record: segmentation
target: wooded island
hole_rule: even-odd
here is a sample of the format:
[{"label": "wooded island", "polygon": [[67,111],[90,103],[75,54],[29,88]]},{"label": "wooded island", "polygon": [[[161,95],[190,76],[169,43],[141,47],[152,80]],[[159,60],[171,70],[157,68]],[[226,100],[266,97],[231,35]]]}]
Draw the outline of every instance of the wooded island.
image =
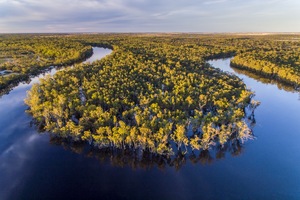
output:
[{"label": "wooded island", "polygon": [[[299,84],[299,48],[300,43],[297,35],[271,35],[265,36],[240,35],[170,34],[67,34],[62,35],[5,35],[1,37],[2,58],[10,59],[0,64],[2,70],[10,70],[18,75],[0,76],[2,88],[6,87],[15,76],[32,74],[34,70],[38,70],[37,66],[45,70],[45,66],[68,64],[82,59],[91,54],[91,46],[111,48],[113,52],[101,60],[88,64],[78,64],[71,69],[67,69],[59,72],[52,77],[48,76],[32,87],[25,102],[30,107],[29,111],[40,128],[61,137],[71,138],[77,141],[86,141],[99,148],[108,147],[148,151],[161,155],[172,155],[179,151],[184,153],[199,150],[206,150],[214,146],[223,146],[229,142],[242,142],[252,137],[249,119],[253,120],[253,110],[260,104],[252,99],[254,95],[238,77],[212,67],[206,63],[207,59],[236,56],[232,61],[233,66],[249,70],[263,76],[280,80],[297,88]],[[22,59],[32,59],[32,63],[22,66]],[[15,44],[18,51],[14,51],[11,44]],[[5,55],[5,49],[10,49]]]}]

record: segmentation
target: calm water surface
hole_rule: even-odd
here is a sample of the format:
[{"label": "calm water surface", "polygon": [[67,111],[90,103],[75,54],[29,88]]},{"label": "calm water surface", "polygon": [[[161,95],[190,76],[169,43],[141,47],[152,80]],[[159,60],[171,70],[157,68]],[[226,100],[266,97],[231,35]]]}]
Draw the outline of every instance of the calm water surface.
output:
[{"label": "calm water surface", "polygon": [[[254,129],[255,140],[247,141],[237,153],[230,150],[222,156],[217,156],[212,153],[198,158],[198,162],[192,163],[188,157],[170,165],[166,165],[163,169],[150,159],[139,161],[129,157],[101,152],[93,155],[85,145],[70,145],[50,138],[48,134],[39,134],[34,127],[30,127],[31,117],[25,113],[26,107],[23,102],[26,92],[37,79],[33,80],[30,84],[21,84],[7,95],[3,96],[0,101],[0,199],[140,199],[300,199],[300,107],[299,94],[282,90],[275,85],[260,82],[241,74],[237,74],[256,94],[255,99],[262,102],[255,114],[257,124]],[[208,61],[215,67],[235,73],[229,66],[230,59]],[[111,52],[100,48],[94,51],[97,60]]]}]

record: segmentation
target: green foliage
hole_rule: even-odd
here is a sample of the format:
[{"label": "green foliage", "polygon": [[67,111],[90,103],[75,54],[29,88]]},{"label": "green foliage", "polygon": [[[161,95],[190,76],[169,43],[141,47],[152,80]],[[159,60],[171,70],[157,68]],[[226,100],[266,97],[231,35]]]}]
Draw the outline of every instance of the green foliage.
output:
[{"label": "green foliage", "polygon": [[184,148],[186,153],[189,149],[198,150],[206,150],[215,145],[224,145],[229,138],[235,137],[239,140],[244,140],[251,135],[244,121],[245,114],[244,109],[248,107],[253,93],[247,90],[243,82],[236,77],[213,68],[205,63],[205,59],[212,57],[219,57],[232,55],[233,49],[230,45],[226,44],[227,40],[220,38],[216,41],[210,36],[168,35],[159,36],[114,34],[101,34],[97,35],[73,35],[68,39],[83,43],[104,46],[109,46],[113,48],[113,53],[101,60],[88,65],[77,65],[71,69],[58,72],[53,78],[48,77],[43,80],[30,91],[25,103],[30,107],[30,112],[37,121],[45,130],[53,132],[61,136],[89,142],[100,148],[111,146],[124,149],[128,148],[139,149],[162,155],[171,155]]},{"label": "green foliage", "polygon": [[36,75],[51,66],[69,65],[77,61],[80,61],[92,54],[91,46],[75,41],[66,35],[52,35],[44,34],[40,35],[34,34],[14,34],[10,35],[3,35],[0,38],[0,71],[5,70],[10,70],[12,75],[0,76],[0,93],[4,90],[8,90],[11,86],[15,85],[21,81],[28,80],[31,75]]},{"label": "green foliage", "polygon": [[300,44],[299,40],[295,40],[295,35],[285,35],[281,36],[275,36],[268,38],[262,38],[259,40],[260,44],[259,44],[252,49],[250,49],[234,57],[231,61],[231,66],[242,69],[248,70],[262,76],[277,80],[286,84],[292,85],[297,89],[300,85]]}]

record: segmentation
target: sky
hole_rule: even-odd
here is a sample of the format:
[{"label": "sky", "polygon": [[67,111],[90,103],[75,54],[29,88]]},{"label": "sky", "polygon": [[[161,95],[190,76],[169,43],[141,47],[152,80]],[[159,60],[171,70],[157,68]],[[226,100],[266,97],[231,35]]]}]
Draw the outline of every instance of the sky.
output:
[{"label": "sky", "polygon": [[300,0],[0,0],[0,33],[12,33],[75,32],[300,32]]}]

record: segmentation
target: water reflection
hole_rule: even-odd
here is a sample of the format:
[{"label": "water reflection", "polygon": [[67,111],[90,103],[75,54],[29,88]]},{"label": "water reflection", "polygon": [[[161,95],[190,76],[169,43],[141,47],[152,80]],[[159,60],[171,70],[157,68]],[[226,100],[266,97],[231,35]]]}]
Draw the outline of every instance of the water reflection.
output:
[{"label": "water reflection", "polygon": [[[152,153],[148,151],[138,150],[128,147],[125,149],[118,149],[113,147],[101,148],[94,147],[83,142],[74,141],[71,139],[61,138],[49,133],[51,145],[61,146],[66,150],[82,155],[88,158],[95,158],[101,162],[99,163],[108,163],[113,166],[120,167],[129,167],[133,169],[150,169],[154,168],[165,169],[170,167],[178,170],[188,163],[204,165],[210,164],[217,160],[223,159],[227,156],[239,156],[243,151],[244,147],[243,142],[249,139],[254,139],[253,129],[256,123],[254,112],[255,107],[253,109],[249,107],[246,111],[247,116],[244,120],[250,129],[250,133],[242,136],[234,133],[223,146],[218,144],[218,138],[212,139],[214,145],[209,150],[195,151],[195,152],[190,149],[186,152],[179,151],[173,156],[160,155]],[[44,132],[41,128],[38,132]],[[93,59],[86,62],[93,62]],[[237,70],[236,73],[242,73]]]},{"label": "water reflection", "polygon": [[[278,90],[275,86],[262,84],[246,77],[242,77],[248,86],[253,88],[256,93],[256,99],[262,102],[255,114],[258,124],[255,128],[255,134],[260,138],[254,142],[242,143],[233,138],[223,147],[218,146],[211,150],[192,153],[188,155],[179,154],[170,158],[153,155],[132,152],[127,149],[123,151],[108,149],[97,150],[88,145],[59,140],[46,134],[41,135],[28,126],[31,118],[24,113],[26,107],[23,103],[23,98],[30,86],[26,85],[16,88],[8,95],[3,96],[0,100],[0,189],[0,200],[13,199],[237,199],[291,199],[300,199],[299,189],[300,185],[300,144],[300,131],[299,120],[300,106],[297,94]],[[217,62],[221,68],[229,67],[230,60],[222,60]],[[131,157],[138,154],[139,158]],[[176,168],[182,170],[175,172]],[[238,156],[232,160],[232,156]],[[112,167],[110,163],[116,167]]]},{"label": "water reflection", "polygon": [[108,163],[115,167],[129,167],[133,169],[140,169],[149,170],[153,168],[157,168],[163,170],[170,167],[180,170],[183,166],[189,163],[196,164],[205,165],[210,164],[217,160],[222,159],[226,157],[226,155],[236,156],[240,155],[243,151],[243,144],[240,140],[233,136],[224,146],[219,145],[209,150],[203,150],[199,152],[192,152],[185,154],[180,151],[174,156],[168,156],[156,154],[152,153],[148,151],[137,150],[132,148],[121,149],[110,147],[99,149],[87,144],[84,142],[77,142],[70,139],[62,138],[55,136],[50,134],[50,145],[61,146],[65,149],[63,150],[71,151],[77,154],[80,154],[88,158],[96,158],[101,164]]},{"label": "water reflection", "polygon": [[[288,92],[299,92],[299,88],[298,90],[294,87],[292,86],[278,81],[270,78],[260,76],[252,72],[245,70],[239,69],[232,67],[231,67],[235,73],[239,74],[240,75],[245,75],[256,80],[261,83],[267,84],[271,84],[276,85],[279,90],[284,90]],[[300,93],[299,94],[300,96]]]},{"label": "water reflection", "polygon": [[[49,141],[50,145],[61,146],[64,150],[73,152],[87,158],[91,159],[96,158],[100,163],[98,164],[108,164],[114,167],[128,167],[134,170],[139,169],[149,170],[156,168],[163,170],[169,168],[174,168],[177,172],[185,165],[189,163],[204,165],[210,164],[218,160],[223,159],[227,156],[238,156],[243,153],[244,146],[244,142],[250,139],[254,139],[253,127],[255,126],[255,118],[253,109],[249,107],[246,110],[246,114],[245,123],[250,127],[249,132],[245,131],[242,135],[240,132],[235,132],[230,135],[226,142],[222,145],[219,142],[219,138],[212,135],[211,141],[212,145],[208,150],[194,151],[189,147],[185,151],[181,148],[173,155],[161,155],[153,153],[148,150],[136,149],[133,147],[126,146],[126,148],[106,147],[100,148],[87,143],[86,141],[79,141],[72,138],[63,138],[51,133],[46,132],[42,129],[40,129],[32,120],[31,125],[36,128],[39,133],[43,135],[49,135]],[[178,149],[176,147],[172,149]]]}]

